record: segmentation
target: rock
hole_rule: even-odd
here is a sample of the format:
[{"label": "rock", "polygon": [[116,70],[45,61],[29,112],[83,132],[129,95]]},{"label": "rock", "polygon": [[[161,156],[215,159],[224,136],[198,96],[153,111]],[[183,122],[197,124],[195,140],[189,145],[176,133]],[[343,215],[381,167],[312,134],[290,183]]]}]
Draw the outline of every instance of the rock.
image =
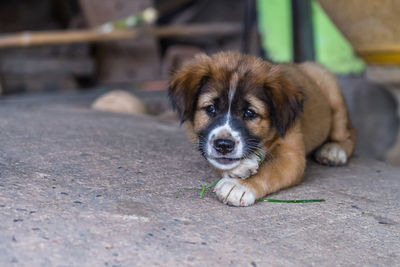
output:
[{"label": "rock", "polygon": [[[393,165],[393,166],[397,166],[400,167],[400,132],[399,130],[397,140],[394,145],[390,148],[386,155],[385,160],[387,162]],[[396,86],[391,86],[390,89],[391,92],[395,97],[397,101],[398,107],[398,116],[400,119],[400,106],[399,108],[400,102],[400,86],[398,85]]]},{"label": "rock", "polygon": [[146,104],[142,100],[138,98],[134,95],[128,92],[120,90],[114,90],[103,95],[96,99],[92,105],[92,108],[96,110],[106,111],[118,113],[131,114],[146,114],[148,113]]},{"label": "rock", "polygon": [[395,99],[391,93],[382,85],[368,81],[361,77],[353,76],[339,77],[339,82],[348,105],[351,118],[354,125],[357,131],[357,135],[356,154],[363,156],[383,160],[387,151],[395,144],[399,130],[399,119],[397,115],[397,104]]}]

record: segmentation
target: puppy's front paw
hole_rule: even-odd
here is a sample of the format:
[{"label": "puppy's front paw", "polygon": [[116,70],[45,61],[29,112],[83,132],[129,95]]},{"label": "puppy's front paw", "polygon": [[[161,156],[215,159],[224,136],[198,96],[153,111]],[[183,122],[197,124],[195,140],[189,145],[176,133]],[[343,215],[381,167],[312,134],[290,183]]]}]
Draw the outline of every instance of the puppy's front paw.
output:
[{"label": "puppy's front paw", "polygon": [[237,167],[224,173],[225,178],[226,177],[235,178],[245,179],[257,173],[259,167],[259,163],[258,158],[254,157],[242,160],[241,164]]},{"label": "puppy's front paw", "polygon": [[331,142],[325,144],[315,152],[315,160],[319,163],[325,165],[334,166],[338,166],[345,165],[347,162],[347,156],[345,151],[341,147],[338,143]]},{"label": "puppy's front paw", "polygon": [[234,206],[248,206],[254,204],[256,199],[256,196],[253,190],[241,184],[239,180],[230,178],[222,178],[215,187],[215,191],[220,201],[226,204]]}]

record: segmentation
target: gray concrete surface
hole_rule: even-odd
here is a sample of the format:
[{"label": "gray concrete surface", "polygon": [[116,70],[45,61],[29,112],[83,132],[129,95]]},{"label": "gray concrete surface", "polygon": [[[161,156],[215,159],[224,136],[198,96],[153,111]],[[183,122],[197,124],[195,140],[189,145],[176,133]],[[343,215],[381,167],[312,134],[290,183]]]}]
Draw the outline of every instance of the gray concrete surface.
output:
[{"label": "gray concrete surface", "polygon": [[229,207],[220,203],[212,192],[207,192],[202,200],[197,191],[189,191],[176,195],[178,188],[199,186],[214,181],[216,177],[186,138],[183,130],[174,122],[144,116],[136,117],[91,111],[79,95],[65,95],[61,97],[42,97],[7,98],[0,101],[0,266],[240,266],[395,266],[400,264],[400,170],[377,161],[355,157],[347,167],[331,168],[309,163],[305,181],[299,186],[274,194],[270,198],[285,199],[325,198],[327,202],[302,204],[260,203],[246,208]]}]

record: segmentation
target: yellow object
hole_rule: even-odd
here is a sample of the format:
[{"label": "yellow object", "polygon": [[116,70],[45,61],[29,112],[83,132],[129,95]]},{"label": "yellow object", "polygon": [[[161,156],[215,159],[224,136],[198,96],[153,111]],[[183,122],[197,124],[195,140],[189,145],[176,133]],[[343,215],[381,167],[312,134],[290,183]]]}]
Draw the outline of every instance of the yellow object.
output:
[{"label": "yellow object", "polygon": [[400,18],[399,14],[400,10],[400,1],[396,0],[387,0],[383,1],[373,0],[318,0],[323,8],[335,24],[350,42],[358,55],[362,57],[367,63],[386,64],[400,64]]}]

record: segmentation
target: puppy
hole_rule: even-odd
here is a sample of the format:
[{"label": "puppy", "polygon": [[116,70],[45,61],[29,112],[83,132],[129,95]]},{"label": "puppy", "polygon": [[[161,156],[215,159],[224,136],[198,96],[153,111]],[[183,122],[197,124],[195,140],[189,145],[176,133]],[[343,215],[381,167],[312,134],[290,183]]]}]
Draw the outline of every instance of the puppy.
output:
[{"label": "puppy", "polygon": [[266,195],[297,184],[301,182],[306,164],[306,155],[313,153],[316,161],[324,165],[337,166],[346,164],[353,151],[355,143],[355,132],[351,124],[343,97],[334,76],[322,67],[314,63],[292,64],[274,64],[252,56],[231,52],[224,52],[209,56],[203,54],[195,57],[193,61],[174,74],[170,82],[169,93],[170,99],[181,120],[185,124],[189,138],[197,144],[199,151],[212,166],[221,173],[222,178],[216,186],[215,191],[219,199],[224,203],[235,206],[248,206],[254,204],[257,199]]}]

